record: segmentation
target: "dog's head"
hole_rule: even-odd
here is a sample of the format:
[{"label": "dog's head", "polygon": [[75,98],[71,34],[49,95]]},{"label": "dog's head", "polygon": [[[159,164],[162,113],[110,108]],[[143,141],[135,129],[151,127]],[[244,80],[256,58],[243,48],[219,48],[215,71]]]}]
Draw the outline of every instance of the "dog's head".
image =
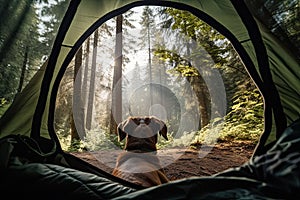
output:
[{"label": "dog's head", "polygon": [[126,150],[156,151],[157,137],[158,133],[162,136],[168,141],[167,132],[167,127],[165,123],[161,120],[157,118],[152,116],[146,117],[130,117],[124,121],[119,124],[117,129],[119,138],[119,142],[126,138],[125,149]]}]

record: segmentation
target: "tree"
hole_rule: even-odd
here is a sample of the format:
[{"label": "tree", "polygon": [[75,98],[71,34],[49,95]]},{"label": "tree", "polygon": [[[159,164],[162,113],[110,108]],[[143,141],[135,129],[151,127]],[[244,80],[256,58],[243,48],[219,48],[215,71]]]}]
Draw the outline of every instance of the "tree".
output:
[{"label": "tree", "polygon": [[41,36],[42,34],[41,40],[43,44],[41,47],[40,51],[42,51],[46,58],[48,56],[50,52],[56,36],[60,23],[64,16],[66,10],[69,4],[69,0],[59,0],[53,1],[43,0],[45,1],[44,5],[41,10],[40,13],[41,18],[43,19],[41,25],[43,27],[41,31]]},{"label": "tree", "polygon": [[153,80],[152,75],[153,77],[152,70],[152,51],[151,47],[152,45],[151,36],[152,38],[154,31],[155,33],[155,27],[153,10],[148,6],[145,6],[143,10],[141,19],[140,24],[141,24],[143,28],[141,30],[141,38],[142,44],[141,42],[141,47],[146,46],[148,47],[148,65],[149,73],[148,71],[149,77],[149,82],[150,84],[149,93],[150,103],[149,101],[150,107],[153,103],[153,90],[152,86]]},{"label": "tree", "polygon": [[122,26],[123,22],[123,17],[122,15],[118,15],[116,21],[116,33],[115,54],[115,61],[113,79],[113,83],[112,88],[114,92],[113,91],[112,98],[112,110],[110,124],[110,133],[116,133],[117,127],[117,123],[120,123],[122,120],[122,63],[123,57],[122,53],[123,45],[122,43],[123,39],[123,34],[122,36],[123,30]]},{"label": "tree", "polygon": [[25,50],[23,63],[21,72],[19,84],[18,88],[17,93],[20,93],[23,87],[25,75],[26,70],[28,61],[28,46],[26,46]]},{"label": "tree", "polygon": [[[80,133],[82,137],[85,137],[85,131],[84,120],[85,120],[83,103],[82,94],[82,70],[80,69],[82,65],[82,60],[83,56],[82,47],[80,47],[75,57],[74,69],[73,88],[74,86],[73,97],[73,110],[69,113],[71,113],[70,120],[71,118],[71,144],[76,141],[80,140]],[[77,123],[75,123],[74,118],[75,117]]]},{"label": "tree", "polygon": [[[26,0],[21,2],[13,0],[12,1],[0,0],[1,7],[0,36],[0,83],[1,81],[0,90],[0,99],[9,104],[17,93],[21,92],[24,87],[39,68],[51,50],[51,46],[46,46],[42,39],[53,40],[57,29],[64,12],[58,13],[53,12],[51,17],[56,16],[55,20],[51,21],[48,15],[47,19],[43,18],[39,13],[41,8],[40,4],[47,4],[47,1],[38,1]],[[55,28],[50,30],[54,32],[49,39],[47,33],[46,26],[42,26],[45,29],[40,29],[43,19],[45,23],[48,19]],[[66,9],[67,1],[61,1],[61,4],[57,6],[61,9]]]},{"label": "tree", "polygon": [[83,104],[85,107],[87,98],[88,90],[87,92],[88,86],[88,78],[89,66],[89,62],[90,46],[90,42],[91,38],[89,38],[91,37],[87,38],[86,42],[86,46],[84,55],[85,63],[83,70],[84,70],[83,76],[82,87],[82,96]]},{"label": "tree", "polygon": [[[187,79],[190,83],[198,99],[199,105],[200,114],[201,118],[199,122],[199,127],[204,127],[209,123],[210,115],[210,98],[207,86],[200,72],[200,66],[204,64],[200,62],[199,55],[199,53],[197,57],[197,42],[196,34],[198,33],[196,28],[190,24],[195,23],[195,17],[187,12],[169,8],[164,8],[159,12],[172,17],[162,17],[167,20],[163,22],[163,27],[166,28],[178,29],[181,34],[188,36],[191,40],[181,45],[186,48],[182,52],[186,52],[184,57],[175,52],[174,52],[177,58],[171,58],[170,56],[165,54],[172,51],[166,51],[161,48],[157,51],[156,50],[156,55],[163,53],[165,58],[167,57],[173,64],[174,69]],[[203,60],[203,55],[200,55],[202,58]]]},{"label": "tree", "polygon": [[[2,6],[8,7],[1,12],[0,33],[0,79],[1,83],[0,88],[0,98],[5,98],[9,103],[17,92],[20,92],[25,84],[32,75],[29,69],[31,65],[36,65],[41,58],[41,54],[37,53],[31,53],[35,47],[40,45],[38,31],[38,22],[35,8],[32,1],[17,2],[13,1],[11,2],[1,2]],[[27,79],[25,72],[27,71],[28,78]],[[13,17],[10,13],[14,13]]]},{"label": "tree", "polygon": [[[177,30],[182,34],[186,36],[190,39],[190,42],[181,45],[186,47],[186,52],[184,55],[180,55],[178,51],[174,51],[163,47],[157,49],[155,54],[173,66],[173,73],[178,73],[189,81],[197,97],[198,97],[201,120],[201,127],[203,127],[209,123],[211,106],[215,106],[210,101],[210,95],[206,84],[200,72],[206,69],[219,69],[224,80],[227,91],[229,109],[232,105],[232,99],[236,92],[241,89],[244,90],[247,88],[255,88],[238,57],[228,40],[214,29],[199,19],[195,16],[188,12],[170,8],[164,8],[159,12],[163,13],[163,22],[162,24],[164,28],[172,28],[172,30]],[[237,85],[247,85],[247,87],[237,87]],[[209,62],[210,58],[213,62]],[[203,48],[206,53],[204,54]]]},{"label": "tree", "polygon": [[93,114],[94,98],[95,90],[95,86],[96,68],[96,62],[99,36],[98,30],[97,29],[94,33],[93,52],[92,60],[91,73],[90,83],[88,99],[88,104],[86,122],[86,128],[89,130],[91,130]]}]

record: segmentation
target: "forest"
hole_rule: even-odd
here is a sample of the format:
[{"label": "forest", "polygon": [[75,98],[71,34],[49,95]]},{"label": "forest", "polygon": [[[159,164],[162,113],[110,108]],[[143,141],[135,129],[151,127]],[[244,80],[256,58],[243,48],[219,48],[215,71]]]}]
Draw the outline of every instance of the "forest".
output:
[{"label": "forest", "polygon": [[[86,39],[69,65],[61,82],[57,97],[55,116],[55,129],[64,150],[76,151],[118,148],[123,145],[117,140],[116,127],[119,122],[131,115],[156,115],[165,121],[168,126],[169,141],[160,140],[159,148],[179,146],[191,146],[203,143],[211,144],[220,141],[246,140],[255,144],[263,130],[263,99],[229,40],[213,28],[189,12],[172,8],[151,6],[144,6],[132,9],[107,21]],[[10,4],[1,0],[0,47],[0,117],[14,100],[14,99],[24,88],[40,67],[48,58],[60,23],[69,2],[63,0],[51,1],[14,1]],[[292,11],[286,12],[283,7],[277,15],[279,20],[288,19],[279,16],[297,13]],[[16,16],[9,14],[18,12]],[[293,22],[285,23],[292,26]]]},{"label": "forest", "polygon": [[116,125],[129,116],[137,116],[154,115],[165,121],[168,125],[169,141],[160,140],[158,146],[162,149],[169,147],[196,145],[200,143],[211,144],[221,140],[249,140],[256,143],[263,130],[263,101],[260,93],[245,69],[238,55],[228,40],[217,31],[190,13],[185,11],[164,7],[146,6],[132,9],[104,23],[84,42],[66,71],[57,96],[56,113],[56,127],[57,133],[65,149],[72,151],[108,149],[119,149],[123,144],[117,140]]}]

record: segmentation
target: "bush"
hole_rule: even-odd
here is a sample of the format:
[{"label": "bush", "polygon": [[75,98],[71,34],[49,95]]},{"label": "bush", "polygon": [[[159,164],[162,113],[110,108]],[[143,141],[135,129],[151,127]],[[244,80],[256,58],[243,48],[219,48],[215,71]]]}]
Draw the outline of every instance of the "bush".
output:
[{"label": "bush", "polygon": [[254,143],[258,142],[260,136],[263,131],[264,127],[263,112],[263,103],[258,90],[254,88],[254,90],[242,91],[237,92],[233,97],[233,104],[230,110],[224,119],[216,119],[208,125],[197,132],[196,136],[192,144],[204,143],[202,142],[208,143],[216,141],[216,140],[221,141],[244,140],[249,140]]}]

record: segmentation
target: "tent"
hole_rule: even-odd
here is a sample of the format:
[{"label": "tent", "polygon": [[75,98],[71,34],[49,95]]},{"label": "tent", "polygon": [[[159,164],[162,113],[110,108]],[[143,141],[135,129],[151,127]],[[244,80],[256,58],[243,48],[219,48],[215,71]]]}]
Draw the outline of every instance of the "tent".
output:
[{"label": "tent", "polygon": [[[104,1],[96,0],[74,0],[70,3],[62,21],[49,58],[35,75],[23,91],[15,100],[0,120],[1,154],[1,192],[13,197],[23,195],[33,198],[48,198],[81,199],[85,198],[100,199],[148,199],[152,198],[163,199],[185,199],[189,198],[206,199],[216,198],[221,199],[237,199],[248,198],[267,199],[272,198],[277,199],[290,198],[294,195],[299,196],[296,192],[299,188],[300,157],[299,152],[299,123],[298,119],[300,114],[299,53],[299,31],[295,33],[288,29],[275,18],[276,11],[270,12],[267,7],[276,1],[246,1],[224,0],[173,1],[147,0],[143,1],[121,0]],[[171,7],[189,11],[216,29],[230,40],[264,98],[264,130],[251,160],[243,166],[237,169],[232,169],[213,177],[182,180],[147,189],[142,189],[137,186],[118,179],[62,151],[54,127],[54,110],[57,91],[61,80],[68,65],[85,39],[103,23],[109,19],[123,13],[131,8],[143,5],[158,5]],[[284,5],[294,5],[299,9],[299,1],[284,1]]]}]

